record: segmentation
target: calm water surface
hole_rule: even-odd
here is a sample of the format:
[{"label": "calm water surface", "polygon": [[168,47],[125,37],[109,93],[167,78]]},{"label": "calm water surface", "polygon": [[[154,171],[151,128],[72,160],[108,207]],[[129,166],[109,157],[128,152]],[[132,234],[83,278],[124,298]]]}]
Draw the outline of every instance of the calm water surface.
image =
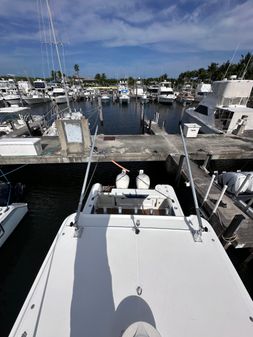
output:
[{"label": "calm water surface", "polygon": [[[66,216],[76,211],[85,171],[86,164],[66,164],[56,165],[29,165],[7,176],[14,183],[20,181],[26,185],[25,200],[29,206],[29,212],[22,221],[0,250],[0,259],[1,263],[0,278],[0,337],[7,336],[19,312],[29,290],[51,244],[62,222]],[[108,104],[103,105],[104,124],[99,129],[99,133],[110,134],[141,134],[141,106],[132,101],[130,105]],[[168,106],[152,103],[144,105],[144,112],[147,119],[153,118],[154,112],[160,112],[159,125],[164,124],[166,130],[170,133],[176,133],[178,124],[182,113],[182,106],[175,104]],[[144,169],[151,179],[151,188],[160,183],[174,184],[174,177],[169,175],[166,171],[165,164],[159,162],[133,163],[122,163],[130,170],[131,186],[134,186],[134,181],[139,169]],[[113,185],[119,169],[110,163],[92,164],[90,174],[96,169],[91,184],[99,182],[105,185]],[[177,192],[181,204],[186,215],[194,211],[190,190],[182,184]],[[93,129],[97,120],[97,116],[94,112],[95,105],[90,102],[74,103],[76,109],[81,107],[85,116],[90,118],[90,123]],[[36,114],[42,114],[50,108],[42,105],[33,109]],[[5,173],[11,171],[13,167],[2,167]]]}]

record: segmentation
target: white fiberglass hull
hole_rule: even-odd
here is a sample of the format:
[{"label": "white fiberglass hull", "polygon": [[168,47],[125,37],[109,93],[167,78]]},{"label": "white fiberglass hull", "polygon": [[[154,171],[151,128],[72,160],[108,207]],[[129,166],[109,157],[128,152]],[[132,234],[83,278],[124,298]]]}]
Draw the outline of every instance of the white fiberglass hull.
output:
[{"label": "white fiberglass hull", "polygon": [[195,123],[201,126],[201,133],[208,134],[222,134],[223,132],[214,127],[211,122],[210,119],[208,121],[208,117],[207,115],[206,120],[204,120],[198,117],[195,112],[194,113],[195,108],[190,108],[185,111],[186,115],[187,122],[191,123]]},{"label": "white fiberglass hull", "polygon": [[101,96],[101,100],[104,101],[110,101],[110,97],[108,96]]},{"label": "white fiberglass hull", "polygon": [[20,104],[21,100],[20,101],[20,97],[12,98],[8,98],[4,97],[4,100],[11,105],[16,105]]},{"label": "white fiberglass hull", "polygon": [[175,101],[175,96],[167,95],[159,95],[158,98],[158,103],[171,104]]},{"label": "white fiberglass hull", "polygon": [[48,97],[27,97],[23,99],[25,100],[24,101],[29,105],[40,104],[45,103],[50,101],[52,100]]},{"label": "white fiberglass hull", "polygon": [[128,96],[120,96],[119,99],[120,103],[123,104],[128,104],[130,101],[130,97]]},{"label": "white fiberglass hull", "polygon": [[[82,337],[184,336],[187,330],[187,337],[210,337],[219,336],[226,337],[252,337],[252,321],[253,303],[212,228],[206,220],[202,219],[205,230],[199,234],[197,216],[183,217],[175,194],[170,193],[172,188],[167,185],[157,185],[155,190],[116,189],[109,194],[94,185],[85,207],[78,220],[78,229],[73,226],[75,213],[68,217],[62,225],[48,253],[14,325],[9,337],[20,337],[25,332],[26,336],[47,337]],[[143,334],[137,333],[143,326],[143,321],[148,328]],[[135,328],[130,335],[124,333],[135,324]],[[164,215],[153,215],[154,211],[165,211]],[[149,327],[154,333],[147,333]],[[222,275],[216,278],[214,282],[214,275]],[[92,213],[94,208],[98,213]],[[108,210],[114,211],[108,215]]]},{"label": "white fiberglass hull", "polygon": [[28,211],[27,204],[25,203],[14,203],[7,207],[0,207],[1,211],[0,220],[0,247],[2,246],[7,239],[17,226],[27,212]]},{"label": "white fiberglass hull", "polygon": [[[67,103],[67,99],[65,95],[61,96],[53,97],[52,100],[57,104],[62,104]],[[71,101],[73,100],[73,97],[70,96],[68,97],[70,102]]]}]

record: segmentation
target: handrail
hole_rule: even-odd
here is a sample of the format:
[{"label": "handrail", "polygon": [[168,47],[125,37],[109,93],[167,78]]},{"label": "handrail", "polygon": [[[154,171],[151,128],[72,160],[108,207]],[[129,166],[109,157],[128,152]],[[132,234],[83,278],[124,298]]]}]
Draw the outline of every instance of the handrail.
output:
[{"label": "handrail", "polygon": [[189,157],[186,145],[181,124],[181,122],[180,121],[179,126],[180,132],[183,144],[184,152],[186,160],[187,167],[189,175],[190,183],[192,191],[193,198],[195,207],[196,214],[198,219],[199,229],[200,233],[204,228],[202,222],[202,220],[200,214],[200,210],[198,204],[195,187],[192,175],[191,167],[190,164]]},{"label": "handrail", "polygon": [[96,138],[98,129],[98,125],[97,124],[95,131],[91,149],[90,151],[89,158],[86,170],[83,184],[77,210],[74,222],[75,227],[78,228],[78,222],[80,215],[81,209],[83,202],[84,197],[85,195],[87,182],[90,168],[92,156],[93,154],[95,143]]}]

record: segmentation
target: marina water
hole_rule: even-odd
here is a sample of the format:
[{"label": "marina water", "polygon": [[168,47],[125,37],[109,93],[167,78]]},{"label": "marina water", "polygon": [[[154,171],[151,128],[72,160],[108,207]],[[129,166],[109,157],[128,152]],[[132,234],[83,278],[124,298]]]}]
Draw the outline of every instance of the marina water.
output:
[{"label": "marina water", "polygon": [[[0,276],[0,336],[4,337],[8,335],[44,259],[58,230],[66,216],[76,211],[85,172],[86,164],[54,164],[50,165],[25,165],[19,168],[15,166],[1,167],[5,173],[12,172],[7,177],[12,183],[21,182],[26,185],[24,200],[28,203],[29,209],[28,213],[1,249],[0,254],[1,267]],[[110,135],[125,134],[140,134],[142,130],[141,119],[143,109],[146,119],[152,119],[156,112],[160,114],[159,124],[164,126],[167,133],[178,133],[178,123],[182,116],[184,108],[175,102],[171,105],[159,105],[155,103],[149,103],[142,106],[133,99],[129,105],[121,105],[117,103],[112,103],[103,104],[103,126],[99,126],[99,133]],[[169,184],[174,185],[174,178],[167,173],[164,162],[129,162],[121,164],[130,170],[130,187],[134,187],[137,173],[141,168],[150,176],[152,189],[156,184]],[[99,182],[104,185],[114,185],[116,175],[121,171],[111,163],[93,163],[90,172],[91,182],[89,188],[94,182]],[[90,128],[94,130],[96,123],[100,121],[96,111],[96,102],[86,101],[72,104],[74,109],[82,109],[85,116],[89,118]],[[193,207],[193,203],[190,190],[182,183],[176,191],[185,214],[191,214]],[[49,110],[50,106],[44,105],[33,108],[33,113],[42,114]]]}]

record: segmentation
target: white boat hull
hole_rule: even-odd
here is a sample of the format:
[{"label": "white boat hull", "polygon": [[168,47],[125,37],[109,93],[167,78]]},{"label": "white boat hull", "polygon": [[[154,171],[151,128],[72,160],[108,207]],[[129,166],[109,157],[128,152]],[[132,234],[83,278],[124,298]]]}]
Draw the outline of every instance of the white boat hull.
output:
[{"label": "white boat hull", "polygon": [[6,99],[4,98],[5,101],[11,105],[16,105],[20,104],[20,98]]},{"label": "white boat hull", "polygon": [[25,100],[24,101],[29,105],[40,104],[45,103],[50,101],[52,100],[48,97],[40,97],[36,98],[30,97],[32,98],[27,97],[23,99]]},{"label": "white boat hull", "polygon": [[60,96],[56,97],[53,97],[52,100],[57,104],[62,104],[67,103],[67,101],[66,96]]},{"label": "white boat hull", "polygon": [[213,126],[211,124],[209,121],[204,121],[196,116],[194,114],[194,108],[190,108],[185,111],[186,113],[186,119],[191,123],[196,123],[200,125],[201,127],[201,133],[208,134],[221,134],[224,133],[220,130],[219,130]]},{"label": "white boat hull", "polygon": [[0,225],[0,247],[2,246],[7,239],[17,226],[27,212],[28,211],[27,204],[25,203],[14,203],[7,207],[1,207],[1,211],[2,215],[0,217],[1,224]]},{"label": "white boat hull", "polygon": [[166,96],[168,95],[159,95],[158,98],[158,103],[171,104],[174,102],[175,98],[175,96],[170,95]]},{"label": "white boat hull", "polygon": [[[248,317],[252,310],[252,302],[211,227],[207,222],[202,220],[208,230],[204,235],[203,242],[195,242],[186,224],[181,228],[179,226],[185,221],[183,216],[176,221],[171,217],[155,216],[145,222],[145,216],[134,216],[118,215],[118,222],[114,220],[106,214],[101,214],[98,219],[91,215],[83,215],[80,236],[71,224],[74,220],[75,214],[65,220],[57,235],[22,308],[9,337],[20,337],[24,331],[31,337],[36,330],[37,336],[47,336],[76,337],[83,336],[109,337],[126,336],[121,333],[125,331],[134,323],[146,322],[161,334],[138,335],[139,336],[170,336],[173,331],[173,336],[184,336],[188,328],[188,336],[205,337],[219,336],[221,325],[214,322],[221,322],[225,337],[252,336],[252,323]],[[140,235],[135,234],[132,224],[140,220]],[[194,227],[198,223],[195,215],[186,219]],[[214,275],[222,275],[212,284],[211,279]],[[184,314],[184,321],[182,324],[182,309]],[[128,336],[137,336],[134,332]]]},{"label": "white boat hull", "polygon": [[130,97],[128,96],[120,96],[119,99],[120,103],[123,104],[128,104],[130,101]]}]

